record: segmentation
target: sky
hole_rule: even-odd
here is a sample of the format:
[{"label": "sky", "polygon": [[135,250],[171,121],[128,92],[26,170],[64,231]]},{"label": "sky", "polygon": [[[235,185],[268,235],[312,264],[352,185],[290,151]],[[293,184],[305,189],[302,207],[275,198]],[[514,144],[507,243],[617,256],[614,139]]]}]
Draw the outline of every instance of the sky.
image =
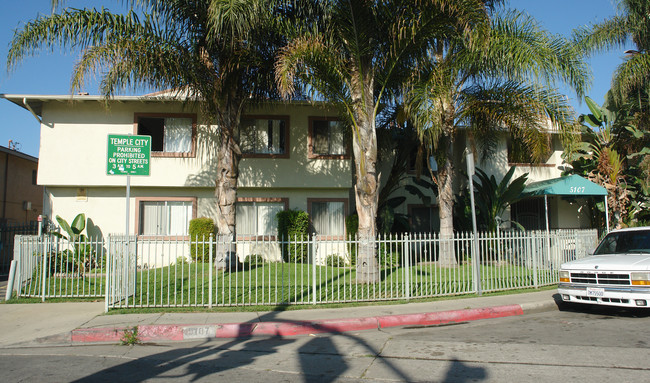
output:
[{"label": "sky", "polygon": [[[38,56],[28,57],[11,72],[7,71],[6,60],[8,49],[15,30],[25,23],[36,18],[40,14],[51,14],[51,0],[0,0],[0,93],[11,94],[63,95],[70,94],[70,78],[78,53],[70,53],[57,49],[53,52],[43,51]],[[599,22],[616,14],[616,0],[510,0],[508,7],[526,12],[540,22],[543,27],[552,33],[569,37],[574,28]],[[19,143],[18,151],[38,157],[40,128],[38,121],[26,110],[4,99],[0,99],[0,145],[7,148],[9,140]],[[593,79],[588,95],[600,104],[611,83],[611,76],[615,69],[624,59],[623,51],[633,46],[593,56],[588,61],[592,71]],[[120,0],[69,0],[65,3],[71,7],[81,8],[104,7],[116,12],[123,10]],[[577,113],[587,113],[588,109],[583,100],[578,100],[574,94],[567,93]],[[98,81],[88,81],[86,88],[82,90],[91,94],[98,94]]]}]

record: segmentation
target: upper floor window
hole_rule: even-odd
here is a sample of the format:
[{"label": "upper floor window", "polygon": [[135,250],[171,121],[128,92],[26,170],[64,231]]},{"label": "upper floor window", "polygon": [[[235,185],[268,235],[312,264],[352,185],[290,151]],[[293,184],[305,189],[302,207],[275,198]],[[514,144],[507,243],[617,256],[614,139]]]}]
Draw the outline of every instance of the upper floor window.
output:
[{"label": "upper floor window", "polygon": [[244,157],[288,157],[288,144],[289,138],[288,117],[280,116],[272,116],[268,117],[262,116],[246,116],[241,119],[238,135],[241,149]]},{"label": "upper floor window", "polygon": [[342,122],[335,118],[327,117],[310,117],[309,122],[309,158],[330,158],[339,159],[348,158],[348,148],[345,127]]},{"label": "upper floor window", "polygon": [[196,119],[194,115],[188,114],[136,114],[136,134],[151,136],[151,146],[152,156],[183,157],[194,157],[196,127]]}]

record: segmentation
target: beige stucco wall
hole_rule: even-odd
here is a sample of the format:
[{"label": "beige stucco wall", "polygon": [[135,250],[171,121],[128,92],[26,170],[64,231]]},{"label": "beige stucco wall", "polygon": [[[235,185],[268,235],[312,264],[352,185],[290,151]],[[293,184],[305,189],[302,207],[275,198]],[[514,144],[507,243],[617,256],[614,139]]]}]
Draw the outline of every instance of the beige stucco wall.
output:
[{"label": "beige stucco wall", "polygon": [[[107,110],[102,103],[94,101],[72,103],[56,101],[51,101],[43,105],[43,123],[41,127],[40,167],[38,177],[39,184],[51,186],[124,186],[126,181],[124,176],[110,176],[106,174],[107,134],[133,134],[134,113],[192,113],[179,102],[156,103],[148,102],[111,102]],[[334,112],[315,106],[304,104],[286,104],[279,103],[249,110],[244,114],[259,115],[288,115],[290,120],[290,157],[274,159],[268,158],[243,158],[240,164],[240,187],[337,187],[352,187],[351,160],[317,159],[308,159],[307,152],[308,120],[309,116],[335,116]],[[197,152],[195,158],[171,158],[151,157],[150,176],[135,176],[131,178],[131,186],[190,187],[214,187],[216,175],[216,126],[208,126],[199,116],[197,130]]]},{"label": "beige stucco wall", "polygon": [[[78,198],[78,188],[70,187],[55,187],[51,186],[46,188],[44,212],[54,222],[57,214],[69,222],[79,213],[84,213],[89,220],[89,235],[94,236],[103,236],[114,233],[124,233],[126,224],[126,188],[112,187],[85,187],[86,198]],[[209,217],[214,218],[216,214],[216,201],[213,188],[167,188],[133,187],[131,191],[129,224],[131,234],[136,233],[136,216],[139,210],[135,200],[140,197],[167,197],[171,198],[184,197],[197,197],[197,217]],[[311,189],[307,188],[295,189],[278,188],[268,189],[243,188],[239,190],[238,197],[245,198],[289,198],[289,208],[307,211],[307,198],[348,198],[348,190],[339,188],[321,189]],[[352,207],[348,205],[348,214]]]}]

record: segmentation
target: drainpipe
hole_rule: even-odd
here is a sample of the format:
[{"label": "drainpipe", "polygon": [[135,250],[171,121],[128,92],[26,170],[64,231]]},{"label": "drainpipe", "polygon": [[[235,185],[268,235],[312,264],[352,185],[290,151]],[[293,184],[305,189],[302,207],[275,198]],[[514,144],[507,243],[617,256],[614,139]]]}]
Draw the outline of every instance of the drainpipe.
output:
[{"label": "drainpipe", "polygon": [[40,117],[38,116],[27,102],[27,97],[23,98],[23,103],[26,109],[36,118],[39,123],[42,123],[42,121]]},{"label": "drainpipe", "polygon": [[8,183],[8,169],[9,157],[9,153],[6,153],[6,157],[4,173],[4,185],[3,198],[3,202],[2,221],[4,222],[6,218],[7,195]]}]

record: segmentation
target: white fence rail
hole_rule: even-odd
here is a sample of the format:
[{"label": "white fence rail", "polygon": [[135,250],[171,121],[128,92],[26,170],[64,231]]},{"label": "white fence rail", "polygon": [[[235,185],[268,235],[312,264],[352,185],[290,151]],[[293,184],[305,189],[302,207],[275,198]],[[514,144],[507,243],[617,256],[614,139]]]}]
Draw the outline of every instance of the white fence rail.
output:
[{"label": "white fence rail", "polygon": [[[477,239],[467,233],[458,233],[453,239],[442,239],[436,234],[383,236],[376,239],[375,248],[380,270],[380,281],[372,284],[358,283],[356,265],[359,242],[354,240],[336,240],[314,236],[283,241],[267,238],[240,240],[230,243],[219,242],[214,239],[145,239],[141,237],[110,236],[104,240],[70,243],[59,238],[28,236],[16,237],[21,249],[16,252],[17,270],[14,284],[18,297],[94,297],[105,296],[107,308],[270,305],[307,304],[408,299],[535,287],[558,283],[558,269],[561,263],[586,256],[587,251],[595,248],[598,238],[597,230],[559,230],[550,232],[520,232],[480,233]],[[442,251],[451,252],[456,265],[438,264]],[[217,259],[219,254],[228,254],[225,260]]]}]

